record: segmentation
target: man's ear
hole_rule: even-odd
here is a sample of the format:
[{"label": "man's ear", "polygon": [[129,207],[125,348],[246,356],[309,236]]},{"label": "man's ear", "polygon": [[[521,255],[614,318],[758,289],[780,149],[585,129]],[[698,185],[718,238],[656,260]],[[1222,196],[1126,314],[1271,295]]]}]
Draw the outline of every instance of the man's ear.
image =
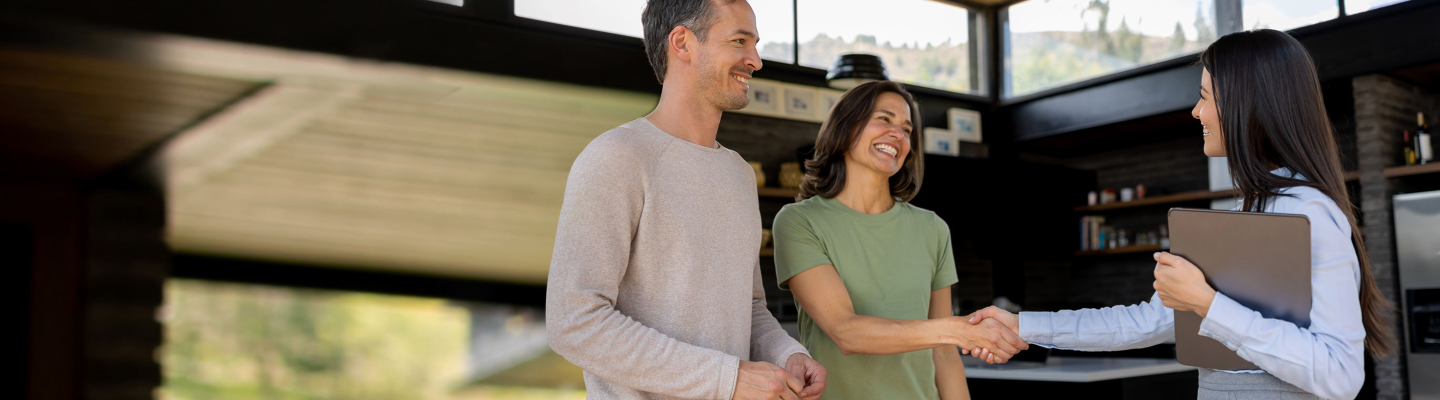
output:
[{"label": "man's ear", "polygon": [[693,53],[696,42],[693,32],[682,25],[677,25],[669,34],[667,38],[668,51],[674,54],[679,61],[689,63],[693,58]]}]

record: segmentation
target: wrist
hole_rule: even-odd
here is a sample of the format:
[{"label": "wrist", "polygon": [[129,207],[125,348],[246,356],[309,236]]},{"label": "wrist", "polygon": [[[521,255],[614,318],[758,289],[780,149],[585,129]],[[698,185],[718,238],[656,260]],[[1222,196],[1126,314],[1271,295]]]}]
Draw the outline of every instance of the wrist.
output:
[{"label": "wrist", "polygon": [[1208,290],[1201,296],[1200,303],[1194,306],[1194,311],[1202,318],[1208,316],[1208,312],[1215,299],[1217,293],[1214,289],[1207,288]]},{"label": "wrist", "polygon": [[933,320],[939,323],[939,338],[937,345],[949,345],[963,347],[968,347],[969,343],[964,334],[975,327],[963,317],[954,316]]},{"label": "wrist", "polygon": [[800,352],[796,352],[787,356],[783,361],[784,365],[788,365],[792,362],[798,361],[802,361],[802,362],[806,359],[810,357],[804,353]]}]

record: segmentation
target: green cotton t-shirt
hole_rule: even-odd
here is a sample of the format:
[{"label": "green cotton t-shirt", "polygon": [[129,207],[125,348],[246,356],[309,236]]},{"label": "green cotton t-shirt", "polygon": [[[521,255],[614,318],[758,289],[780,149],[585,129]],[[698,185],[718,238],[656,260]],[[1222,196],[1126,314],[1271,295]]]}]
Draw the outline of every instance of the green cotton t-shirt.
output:
[{"label": "green cotton t-shirt", "polygon": [[[780,289],[789,290],[788,280],[801,272],[820,265],[832,264],[840,275],[857,314],[893,319],[928,320],[931,292],[952,285],[958,281],[955,268],[948,225],[932,212],[899,201],[889,210],[875,216],[855,211],[837,200],[817,196],[783,207],[774,221],[776,271]],[[830,373],[824,398],[831,400],[864,399],[938,399],[931,349],[892,355],[844,355],[832,339],[820,329],[803,308],[798,309],[800,341]]]}]

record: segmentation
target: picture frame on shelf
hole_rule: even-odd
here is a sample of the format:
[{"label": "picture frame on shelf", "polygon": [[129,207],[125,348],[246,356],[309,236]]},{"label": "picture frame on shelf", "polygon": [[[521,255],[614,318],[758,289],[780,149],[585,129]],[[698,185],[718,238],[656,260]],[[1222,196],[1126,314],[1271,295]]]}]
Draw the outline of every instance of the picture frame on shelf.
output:
[{"label": "picture frame on shelf", "polygon": [[746,107],[732,112],[802,121],[823,123],[844,92],[838,90],[785,83],[777,81],[761,79],[750,79],[747,94],[749,102]]},{"label": "picture frame on shelf", "polygon": [[785,116],[790,118],[806,120],[814,120],[819,113],[817,111],[818,106],[816,90],[812,88],[792,85],[787,85],[782,89],[784,102],[782,109]]},{"label": "picture frame on shelf", "polygon": [[749,104],[745,108],[741,110],[749,113],[765,115],[777,115],[781,114],[781,104],[782,100],[781,85],[769,81],[753,80],[749,84],[749,90],[747,94],[749,98]]},{"label": "picture frame on shelf", "polygon": [[977,111],[959,108],[950,108],[947,112],[949,128],[956,136],[956,140],[961,141],[975,143],[982,143],[981,114]]},{"label": "picture frame on shelf", "polygon": [[819,114],[821,122],[828,117],[830,113],[838,103],[844,92],[836,90],[818,89],[820,112]]},{"label": "picture frame on shelf", "polygon": [[956,133],[950,130],[933,127],[927,127],[923,129],[924,143],[924,153],[929,154],[943,155],[955,157],[959,157],[959,145]]}]

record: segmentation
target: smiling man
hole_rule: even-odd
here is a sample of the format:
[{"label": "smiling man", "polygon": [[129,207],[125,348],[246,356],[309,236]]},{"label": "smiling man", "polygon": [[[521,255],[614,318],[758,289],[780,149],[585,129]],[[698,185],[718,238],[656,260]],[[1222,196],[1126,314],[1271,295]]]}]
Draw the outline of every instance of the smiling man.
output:
[{"label": "smiling man", "polygon": [[552,349],[583,369],[590,399],[777,399],[818,398],[825,386],[826,372],[797,341],[787,335],[766,308],[758,264],[761,225],[753,171],[738,154],[715,141],[722,112],[747,106],[748,79],[762,64],[756,49],[758,38],[753,10],[745,0],[650,0],[643,14],[646,53],[664,89],[653,113],[604,133],[587,146],[572,166],[558,227],[547,291],[547,330]]}]

